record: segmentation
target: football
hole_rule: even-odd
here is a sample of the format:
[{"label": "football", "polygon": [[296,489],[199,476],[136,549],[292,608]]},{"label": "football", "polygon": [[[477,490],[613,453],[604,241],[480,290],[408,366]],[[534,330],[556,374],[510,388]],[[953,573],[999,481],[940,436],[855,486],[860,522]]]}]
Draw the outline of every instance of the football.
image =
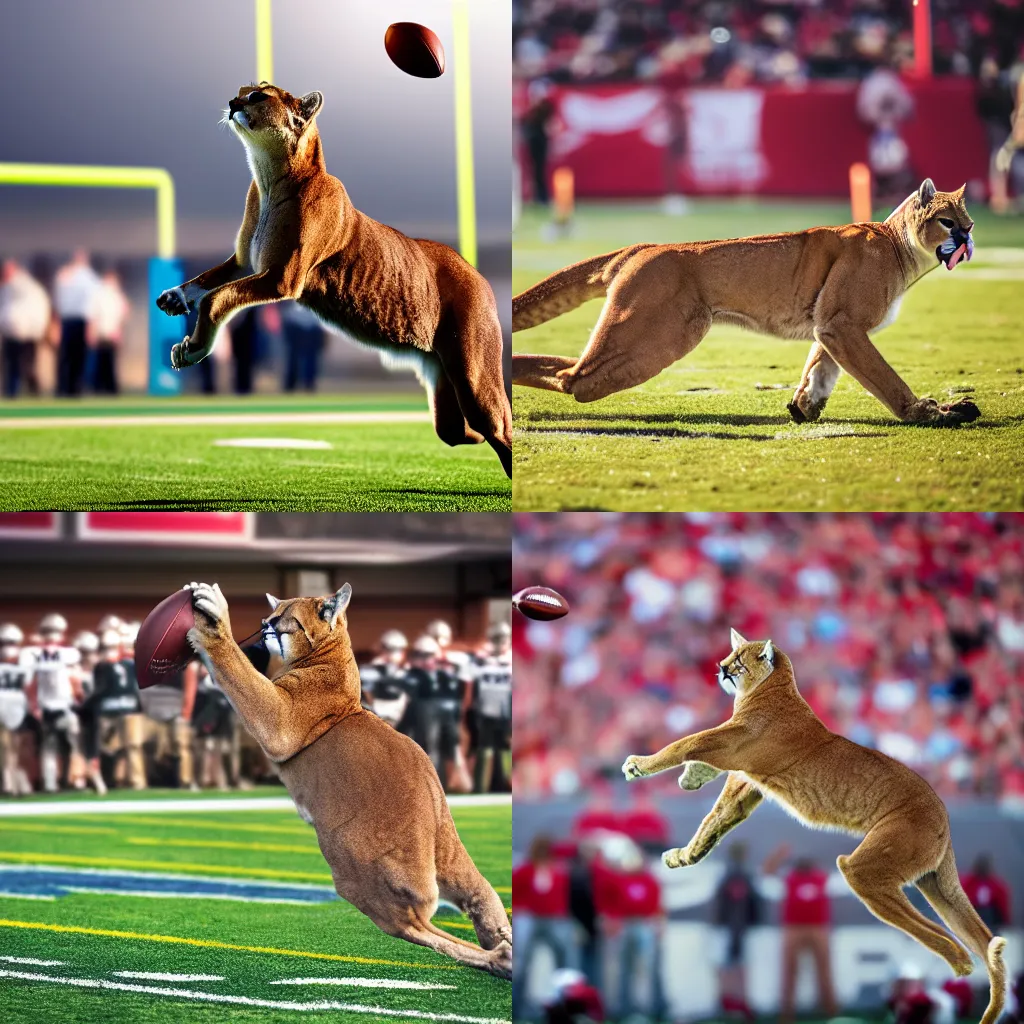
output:
[{"label": "football", "polygon": [[513,596],[512,606],[529,618],[545,621],[561,618],[569,612],[569,605],[563,596],[549,588],[538,586],[524,588]]},{"label": "football", "polygon": [[442,45],[436,34],[425,26],[410,22],[398,22],[390,25],[385,32],[384,41],[385,50],[391,60],[400,70],[414,77],[427,78],[437,78],[443,74],[445,67],[445,57]]},{"label": "football", "polygon": [[136,673],[140,689],[166,681],[168,677],[182,668],[194,657],[194,653],[186,638],[188,630],[194,625],[191,590],[183,589],[172,594],[157,605],[147,616],[140,628],[135,645]]}]

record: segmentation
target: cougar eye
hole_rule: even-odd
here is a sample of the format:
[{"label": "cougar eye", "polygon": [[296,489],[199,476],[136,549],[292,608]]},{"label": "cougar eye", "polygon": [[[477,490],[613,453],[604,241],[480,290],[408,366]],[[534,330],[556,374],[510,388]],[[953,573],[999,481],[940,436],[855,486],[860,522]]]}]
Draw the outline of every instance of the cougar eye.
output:
[{"label": "cougar eye", "polygon": [[952,220],[945,218],[938,218],[940,224],[944,227],[951,230],[954,226],[954,222]]},{"label": "cougar eye", "polygon": [[268,94],[260,91],[253,91],[248,95],[247,100],[248,103],[255,103],[263,101],[269,98]]}]

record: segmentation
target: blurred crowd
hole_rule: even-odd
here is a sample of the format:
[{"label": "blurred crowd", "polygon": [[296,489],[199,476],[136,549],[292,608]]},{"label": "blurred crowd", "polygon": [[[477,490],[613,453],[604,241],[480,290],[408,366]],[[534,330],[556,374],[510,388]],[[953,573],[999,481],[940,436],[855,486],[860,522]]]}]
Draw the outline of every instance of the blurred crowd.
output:
[{"label": "blurred crowd", "polygon": [[[546,77],[558,81],[617,81],[673,79],[678,84],[720,84],[737,87],[755,82],[796,84],[811,78],[858,78],[880,63],[902,71],[913,62],[912,4],[897,0],[685,0],[513,0],[513,56],[515,73],[526,78]],[[932,0],[933,67],[938,74],[978,75],[986,58],[1003,70],[1024,61],[1024,7],[1015,0]]]},{"label": "blurred crowd", "polygon": [[5,259],[0,267],[0,387],[5,398],[14,398],[23,392],[33,395],[40,394],[39,359],[42,346],[52,346],[56,359],[55,391],[58,396],[77,396],[89,391],[99,394],[115,394],[119,392],[118,358],[130,309],[117,270],[110,266],[97,274],[86,251],[77,249],[70,261],[56,271],[50,291],[24,266],[13,258]]},{"label": "blurred crowd", "polygon": [[[599,786],[565,835],[535,834],[526,855],[513,869],[513,917],[519,958],[513,985],[513,1020],[543,1018],[551,1024],[587,1019],[658,1020],[673,1017],[666,1004],[663,972],[671,969],[666,940],[666,912],[660,884],[660,852],[669,845],[669,825],[645,791],[636,792],[629,807],[615,807],[606,786]],[[748,940],[753,927],[777,923],[780,929],[780,1022],[792,1022],[801,960],[812,960],[821,1019],[834,1018],[839,1010],[835,991],[831,934],[833,921],[828,870],[802,853],[795,855],[786,844],[778,847],[759,865],[750,864],[745,843],[730,841],[725,850],[727,863],[705,907],[706,919],[724,938],[717,966],[719,1008],[723,1016],[754,1020],[748,985]],[[966,979],[951,980],[940,987],[927,984],[920,974],[903,966],[893,985],[888,1004],[894,1024],[952,1024],[956,1018],[972,1016],[972,1004],[979,1000]],[[1012,889],[984,853],[960,877],[968,899],[990,929],[999,934],[1011,925]],[[546,986],[532,981],[540,948],[547,948],[555,968]]]},{"label": "blurred crowd", "polygon": [[[0,623],[0,791],[5,796],[91,787],[102,796],[112,787],[248,788],[258,781],[276,781],[276,770],[242,726],[229,701],[198,660],[154,686],[138,688],[133,649],[140,624],[105,615],[93,630],[69,636],[65,617],[50,612],[28,634],[15,622]],[[454,643],[448,623],[438,620],[410,646],[395,629],[382,636],[378,650],[362,657],[361,684],[363,706],[424,745],[449,792],[506,791],[509,787],[511,703],[511,630],[507,623],[492,625],[484,642],[466,647]],[[261,644],[244,649],[257,670],[267,673],[271,656]]]},{"label": "blurred crowd", "polygon": [[[113,266],[95,260],[82,248],[54,272],[47,257],[36,258],[30,267],[11,257],[0,262],[0,393],[7,399],[24,394],[37,396],[42,392],[40,363],[45,357],[54,360],[53,391],[57,397],[73,397],[85,394],[116,394],[121,391],[120,364],[131,306],[124,290],[121,273]],[[316,391],[327,334],[314,313],[292,301],[257,309],[253,307],[236,314],[222,331],[221,343],[187,380],[207,395],[219,392],[219,364],[229,362],[229,389],[239,395],[253,392],[257,373],[269,362],[279,340],[282,351],[280,387],[285,391]],[[192,334],[199,312],[194,311],[185,318],[182,336]]]},{"label": "blurred crowd", "polygon": [[[715,683],[717,664],[728,652],[730,626],[751,638],[770,638],[793,659],[799,690],[830,729],[908,763],[946,797],[967,796],[1024,801],[1024,518],[1019,514],[646,514],[572,513],[557,517],[517,513],[514,541],[514,587],[545,584],[566,595],[571,615],[555,623],[517,621],[514,643],[516,670],[514,789],[518,797],[573,793],[616,774],[626,753],[655,751],[678,737],[726,720],[731,701]],[[667,775],[650,783],[673,788],[676,781]]]}]

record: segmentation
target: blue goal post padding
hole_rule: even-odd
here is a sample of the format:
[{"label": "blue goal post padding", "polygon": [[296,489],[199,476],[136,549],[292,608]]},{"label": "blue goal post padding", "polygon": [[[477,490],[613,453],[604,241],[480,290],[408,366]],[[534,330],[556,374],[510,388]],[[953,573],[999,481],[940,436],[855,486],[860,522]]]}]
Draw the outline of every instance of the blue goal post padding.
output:
[{"label": "blue goal post padding", "polygon": [[184,268],[181,259],[153,257],[149,260],[148,273],[148,295],[149,357],[148,392],[152,395],[175,395],[180,393],[182,384],[181,375],[170,366],[170,348],[185,337],[187,316],[169,317],[157,308],[156,299],[163,291],[181,284],[184,278]]}]

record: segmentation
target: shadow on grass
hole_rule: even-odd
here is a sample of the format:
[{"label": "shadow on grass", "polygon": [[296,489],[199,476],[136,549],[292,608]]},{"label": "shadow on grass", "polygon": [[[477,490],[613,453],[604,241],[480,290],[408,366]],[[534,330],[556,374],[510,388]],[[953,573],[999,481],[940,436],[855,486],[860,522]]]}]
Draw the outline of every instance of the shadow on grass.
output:
[{"label": "shadow on grass", "polygon": [[636,438],[646,438],[654,440],[671,439],[708,439],[751,441],[776,441],[775,435],[763,434],[743,434],[724,431],[701,431],[667,427],[657,428],[638,426],[567,426],[561,427],[531,427],[530,432],[536,434],[566,434],[608,437],[618,436]]}]

